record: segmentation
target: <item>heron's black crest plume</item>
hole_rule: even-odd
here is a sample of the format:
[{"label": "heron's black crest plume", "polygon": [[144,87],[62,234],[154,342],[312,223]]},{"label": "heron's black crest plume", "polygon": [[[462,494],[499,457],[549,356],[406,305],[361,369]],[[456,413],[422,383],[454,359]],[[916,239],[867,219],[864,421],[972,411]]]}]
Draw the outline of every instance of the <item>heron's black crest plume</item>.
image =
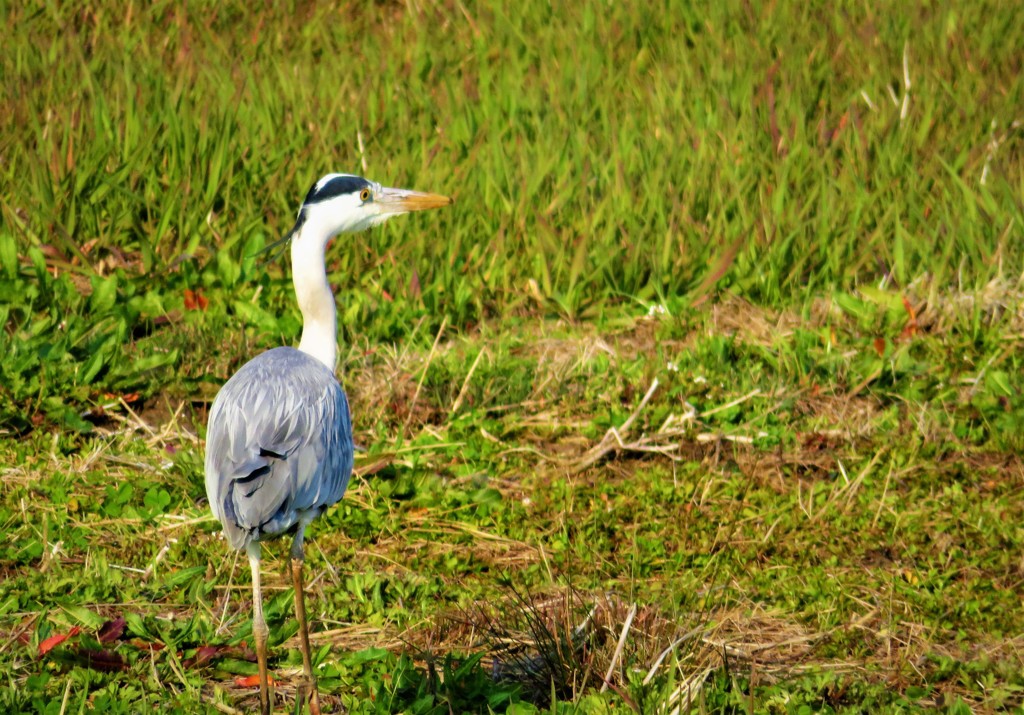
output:
[{"label": "heron's black crest plume", "polygon": [[307,193],[303,205],[318,203],[345,194],[358,193],[364,188],[371,187],[371,183],[362,177],[342,174],[334,176],[325,181],[321,180],[312,186]]},{"label": "heron's black crest plume", "polygon": [[[300,230],[306,219],[306,209],[302,208],[299,212],[296,222],[290,230],[281,238],[264,247],[255,253],[252,257],[257,257],[275,251],[269,256],[259,263],[261,268],[269,264],[277,261],[287,248],[291,240]],[[279,247],[279,250],[273,251]]]}]

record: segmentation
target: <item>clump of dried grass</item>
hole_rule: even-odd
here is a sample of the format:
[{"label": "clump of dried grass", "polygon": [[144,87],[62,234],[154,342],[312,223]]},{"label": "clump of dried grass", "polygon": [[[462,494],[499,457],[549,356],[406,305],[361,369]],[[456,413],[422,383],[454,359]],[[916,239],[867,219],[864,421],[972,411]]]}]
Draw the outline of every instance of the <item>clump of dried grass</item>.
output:
[{"label": "clump of dried grass", "polygon": [[614,593],[584,592],[567,587],[540,594],[530,594],[507,583],[509,594],[499,601],[481,604],[450,618],[442,626],[441,640],[449,650],[487,651],[484,661],[496,680],[521,684],[524,696],[542,707],[550,704],[551,698],[574,701],[587,691],[612,689],[638,712],[676,713],[697,697],[710,676],[732,663],[744,662],[743,673],[756,667],[763,680],[782,677],[808,657],[814,644],[822,636],[753,604],[670,614],[656,606],[639,604]]}]

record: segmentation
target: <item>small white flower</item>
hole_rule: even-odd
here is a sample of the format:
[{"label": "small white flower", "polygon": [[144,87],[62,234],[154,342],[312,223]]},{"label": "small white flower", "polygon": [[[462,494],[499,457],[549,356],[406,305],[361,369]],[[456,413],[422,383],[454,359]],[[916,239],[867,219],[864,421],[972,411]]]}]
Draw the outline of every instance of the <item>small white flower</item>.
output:
[{"label": "small white flower", "polygon": [[668,362],[666,367],[669,372],[678,372],[679,369],[677,364],[673,362],[669,361],[671,362]]},{"label": "small white flower", "polygon": [[668,315],[668,311],[666,307],[662,304],[653,304],[650,305],[647,313],[647,317],[653,317],[657,315]]},{"label": "small white flower", "polygon": [[707,381],[705,377],[701,376],[695,376],[692,381],[696,384],[705,384]]}]

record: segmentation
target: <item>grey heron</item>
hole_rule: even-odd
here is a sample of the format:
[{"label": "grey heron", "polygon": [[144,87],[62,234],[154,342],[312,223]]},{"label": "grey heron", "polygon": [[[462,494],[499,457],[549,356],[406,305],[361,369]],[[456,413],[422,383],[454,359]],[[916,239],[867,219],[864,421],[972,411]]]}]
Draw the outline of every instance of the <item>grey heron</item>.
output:
[{"label": "grey heron", "polygon": [[227,381],[215,398],[209,415],[205,461],[205,480],[209,504],[232,548],[247,551],[253,579],[253,634],[258,660],[261,712],[267,715],[271,707],[267,666],[268,628],[264,619],[260,581],[261,542],[284,534],[294,533],[290,554],[296,615],[299,625],[305,682],[299,690],[301,700],[308,696],[310,712],[319,714],[318,688],[312,671],[302,577],[304,531],[316,517],[344,496],[353,465],[353,438],[347,397],[335,374],[337,350],[336,306],[326,273],[325,254],[329,240],[337,234],[361,231],[400,214],[445,206],[454,202],[446,196],[385,187],[353,174],[327,174],[308,190],[293,228],[275,245],[290,243],[294,289],[304,324],[298,348],[282,347],[271,349],[250,360]]}]

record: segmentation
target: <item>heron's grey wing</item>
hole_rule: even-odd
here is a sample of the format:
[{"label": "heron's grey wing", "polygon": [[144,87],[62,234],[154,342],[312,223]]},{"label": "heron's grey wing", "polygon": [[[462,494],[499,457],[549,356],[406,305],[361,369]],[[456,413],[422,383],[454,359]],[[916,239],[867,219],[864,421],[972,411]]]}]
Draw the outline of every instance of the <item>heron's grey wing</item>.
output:
[{"label": "heron's grey wing", "polygon": [[345,393],[331,372],[315,359],[288,347],[267,351],[245,365],[220,391],[211,410],[207,439],[206,484],[211,508],[222,523],[227,537],[234,548],[242,548],[250,541],[286,532],[305,514],[312,512],[314,516],[344,496],[354,460],[349,409]]}]

